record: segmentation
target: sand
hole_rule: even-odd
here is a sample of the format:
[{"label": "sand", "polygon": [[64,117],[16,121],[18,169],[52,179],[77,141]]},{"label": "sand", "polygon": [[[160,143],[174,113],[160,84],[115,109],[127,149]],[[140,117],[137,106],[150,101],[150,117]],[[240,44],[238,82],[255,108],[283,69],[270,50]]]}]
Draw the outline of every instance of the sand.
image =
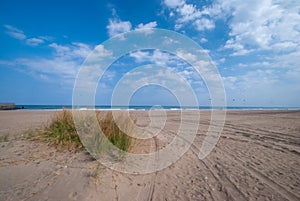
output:
[{"label": "sand", "polygon": [[[199,160],[198,153],[210,122],[210,111],[201,111],[200,126],[193,144],[189,150],[175,163],[160,171],[149,174],[139,175],[126,174],[111,170],[93,159],[86,151],[75,153],[66,151],[62,152],[42,142],[31,141],[23,137],[28,129],[32,129],[47,123],[53,112],[49,111],[0,111],[0,136],[8,136],[8,140],[0,141],[0,200],[119,200],[248,200],[300,200],[300,111],[228,111],[224,128],[217,145],[209,155],[203,160]],[[168,119],[164,130],[153,139],[137,142],[139,146],[131,152],[150,152],[161,149],[169,143],[178,129],[180,111],[167,111]],[[148,112],[132,112],[140,126],[149,124]],[[190,111],[191,116],[196,111]],[[195,124],[200,122],[190,122]]]}]

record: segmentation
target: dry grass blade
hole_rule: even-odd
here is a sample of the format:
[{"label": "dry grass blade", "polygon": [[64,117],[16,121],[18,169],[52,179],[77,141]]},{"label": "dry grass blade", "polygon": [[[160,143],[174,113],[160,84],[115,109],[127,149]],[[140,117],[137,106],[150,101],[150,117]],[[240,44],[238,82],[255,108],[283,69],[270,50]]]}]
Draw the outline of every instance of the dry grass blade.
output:
[{"label": "dry grass blade", "polygon": [[75,150],[77,151],[83,148],[83,146],[78,135],[76,131],[76,128],[73,119],[72,112],[68,110],[64,110],[55,114],[52,118],[48,127],[45,127],[42,132],[42,138],[51,144],[55,145],[62,148],[67,148],[70,150]]},{"label": "dry grass blade", "polygon": [[[45,126],[44,128],[37,130],[38,135],[33,138],[34,139],[45,141],[52,145],[56,146],[58,148],[62,149],[66,148],[72,151],[79,151],[83,149],[83,145],[80,138],[77,133],[72,112],[69,110],[63,110],[56,113],[51,119],[48,126]],[[128,151],[131,144],[132,139],[127,134],[120,130],[113,117],[112,112],[98,112],[96,113],[98,122],[104,134],[111,143],[120,149],[124,151]],[[125,119],[123,122],[128,124],[130,120]],[[96,148],[100,150],[105,149],[104,144],[103,147]],[[83,121],[87,121],[90,119],[83,119]],[[100,146],[100,144],[97,145]]]},{"label": "dry grass blade", "polygon": [[[104,116],[101,112],[98,112],[97,115],[99,124],[103,133],[108,139],[111,143],[120,149],[124,151],[128,151],[132,140],[132,138],[125,133],[120,129],[116,123],[112,114],[112,112],[108,112],[105,116],[105,113]],[[121,122],[126,126],[130,124],[130,119],[126,119],[126,121]],[[121,116],[120,116],[119,118],[125,118]]]}]

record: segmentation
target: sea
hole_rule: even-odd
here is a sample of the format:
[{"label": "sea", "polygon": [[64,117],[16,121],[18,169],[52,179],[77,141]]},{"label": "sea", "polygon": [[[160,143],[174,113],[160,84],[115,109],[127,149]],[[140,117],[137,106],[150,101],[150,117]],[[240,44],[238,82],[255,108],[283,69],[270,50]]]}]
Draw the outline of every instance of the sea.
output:
[{"label": "sea", "polygon": [[[201,106],[169,106],[113,106],[101,105],[97,105],[93,107],[79,107],[81,108],[76,107],[76,109],[80,109],[84,110],[86,109],[107,110],[163,110],[213,110],[265,110],[300,110],[300,107],[256,107],[234,106],[221,107]],[[23,109],[26,110],[55,110],[72,109],[72,105],[17,105],[18,107]]]}]

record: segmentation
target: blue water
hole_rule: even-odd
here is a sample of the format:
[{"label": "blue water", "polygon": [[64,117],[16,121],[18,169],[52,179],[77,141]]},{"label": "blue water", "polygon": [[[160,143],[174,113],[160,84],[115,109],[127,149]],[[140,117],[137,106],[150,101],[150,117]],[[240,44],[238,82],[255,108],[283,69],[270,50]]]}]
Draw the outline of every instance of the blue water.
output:
[{"label": "blue water", "polygon": [[[124,106],[95,106],[95,109],[111,110],[120,110],[124,109],[139,110],[153,110],[157,109],[176,110],[181,110],[179,109],[188,110],[209,110],[213,109],[222,110],[226,109],[227,110],[300,110],[300,107],[233,107],[229,106],[225,108],[219,107],[215,107],[213,108],[209,106],[203,106],[197,107],[185,106],[179,107],[181,106],[163,106],[159,107],[147,106],[128,106],[130,107]],[[16,105],[21,108],[24,107],[24,109],[29,110],[55,110],[68,109],[72,109],[72,105]]]}]

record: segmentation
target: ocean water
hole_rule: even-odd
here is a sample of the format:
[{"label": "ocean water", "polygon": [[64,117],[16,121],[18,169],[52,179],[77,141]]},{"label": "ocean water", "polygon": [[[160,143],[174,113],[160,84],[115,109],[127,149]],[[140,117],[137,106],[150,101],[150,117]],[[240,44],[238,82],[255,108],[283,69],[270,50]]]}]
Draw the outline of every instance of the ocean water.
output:
[{"label": "ocean water", "polygon": [[[162,109],[169,110],[209,110],[213,109],[220,110],[300,110],[300,107],[241,107],[234,107],[230,106],[223,108],[225,107],[218,107],[202,106],[198,107],[188,106],[159,106],[161,107],[153,106],[107,106],[103,105],[105,106],[96,106],[94,107],[95,109],[108,110],[154,110]],[[72,105],[17,105],[17,106],[26,110],[57,110],[68,109],[72,109]],[[80,109],[87,109],[87,107],[80,107],[82,108],[77,108]]]}]

